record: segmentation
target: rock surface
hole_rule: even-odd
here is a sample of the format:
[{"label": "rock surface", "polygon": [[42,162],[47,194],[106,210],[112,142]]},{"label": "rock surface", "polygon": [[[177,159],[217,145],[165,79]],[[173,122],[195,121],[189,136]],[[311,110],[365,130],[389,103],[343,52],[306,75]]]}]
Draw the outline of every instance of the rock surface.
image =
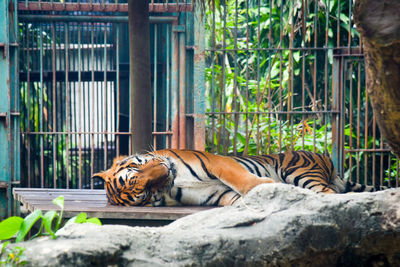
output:
[{"label": "rock surface", "polygon": [[97,226],[92,224],[78,225],[71,225],[59,231],[57,240],[50,240],[46,238],[30,241],[22,244],[27,248],[25,252],[31,266],[188,266],[351,266],[400,266],[400,190],[393,189],[375,193],[369,193],[334,195],[323,195],[285,184],[259,185],[234,206],[213,209],[185,217],[165,227],[132,227],[116,225]]}]

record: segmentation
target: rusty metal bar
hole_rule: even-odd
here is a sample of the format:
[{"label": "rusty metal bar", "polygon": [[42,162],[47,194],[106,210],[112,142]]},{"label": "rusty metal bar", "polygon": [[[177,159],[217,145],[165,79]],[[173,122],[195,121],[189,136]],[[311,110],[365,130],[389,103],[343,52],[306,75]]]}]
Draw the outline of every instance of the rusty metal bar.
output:
[{"label": "rusty metal bar", "polygon": [[186,111],[186,48],[185,50],[186,44],[186,36],[184,32],[180,32],[179,35],[179,148],[182,149],[186,148],[186,115],[185,117]]},{"label": "rusty metal bar", "polygon": [[[216,55],[215,51],[211,51],[211,69],[212,75],[210,88],[211,92],[211,99],[215,99],[215,59]],[[211,42],[211,46],[214,50],[216,47],[215,35],[216,27],[215,28],[216,19],[215,0],[212,0],[212,21]],[[209,149],[213,154],[215,151],[215,145],[214,138],[216,133],[215,130],[215,118],[213,115],[211,118],[211,148],[209,144]],[[215,112],[215,101],[212,101],[211,106],[211,112]]]},{"label": "rusty metal bar", "polygon": [[172,51],[171,74],[171,104],[172,108],[171,112],[172,124],[172,132],[173,132],[171,144],[171,148],[179,148],[179,112],[178,108],[179,102],[179,79],[178,74],[179,66],[178,61],[179,63],[179,36],[178,32],[174,30],[177,26],[177,22],[172,25]]},{"label": "rusty metal bar", "polygon": [[[350,105],[349,110],[349,145],[350,149],[353,149],[353,104],[353,84],[352,80],[353,68],[353,64],[351,64],[350,67],[350,75],[349,81],[350,79],[349,86],[349,95],[350,99],[349,101]],[[350,178],[351,180],[352,174],[352,168],[353,164],[352,160],[352,156],[350,153],[349,158],[349,162]]]},{"label": "rusty metal bar", "polygon": [[[75,3],[37,2],[28,1],[24,2],[18,2],[18,11],[65,11],[72,12],[76,11],[91,12],[115,12],[128,13],[128,4],[124,3],[115,4],[111,3],[104,4],[94,3]],[[154,13],[162,13],[185,12],[192,12],[194,7],[190,4],[178,3],[170,3],[166,4],[162,3],[158,3],[150,4],[148,8],[149,12]]]},{"label": "rusty metal bar", "polygon": [[[233,37],[234,43],[234,51],[235,49],[234,58],[234,72],[233,89],[233,93],[232,104],[231,104],[233,112],[237,112],[237,95],[238,87],[237,78],[238,74],[237,71],[238,67],[237,56],[238,58],[237,51],[237,42],[238,28],[237,30],[238,22],[238,0],[235,0],[235,17]],[[239,115],[236,113],[232,113],[230,114],[234,114],[234,122],[233,143],[233,155],[237,156],[237,139],[238,127],[239,119],[237,115]]]},{"label": "rusty metal bar", "polygon": [[[52,75],[52,100],[53,104],[52,111],[52,117],[53,119],[52,124],[53,132],[57,131],[56,118],[56,66],[56,54],[55,56],[56,50],[55,28],[55,23],[52,23]],[[57,172],[56,151],[56,146],[55,137],[53,136],[53,143],[52,147],[53,155],[53,163],[52,161],[53,169],[53,187],[57,189]]]}]

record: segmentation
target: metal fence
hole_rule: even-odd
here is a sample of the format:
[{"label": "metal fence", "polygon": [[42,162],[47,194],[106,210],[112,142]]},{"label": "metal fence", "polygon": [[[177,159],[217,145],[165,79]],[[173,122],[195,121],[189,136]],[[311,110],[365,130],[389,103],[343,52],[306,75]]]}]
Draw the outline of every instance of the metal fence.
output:
[{"label": "metal fence", "polygon": [[[97,184],[89,178],[94,172],[108,168],[115,156],[131,154],[131,138],[135,131],[130,125],[129,58],[127,6],[126,2],[84,1],[76,2],[27,1],[18,3],[18,16],[20,24],[20,78],[22,161],[22,185],[30,187],[89,188],[103,187],[101,183]],[[186,69],[191,70],[194,52],[190,53],[192,38],[190,32],[192,27],[185,27],[186,21],[192,19],[184,12],[191,12],[193,6],[185,1],[168,1],[160,3],[151,0],[149,7],[151,14],[150,20],[151,52],[151,71],[153,106],[153,149],[169,147],[184,147],[179,141],[178,135],[186,135],[186,131],[179,127],[179,120],[183,115],[186,123],[185,105],[179,108],[179,102],[191,102],[190,96],[186,97],[185,87],[192,88],[194,80],[191,74],[186,74]],[[178,123],[174,123],[174,118],[178,118]]]},{"label": "metal fence", "polygon": [[[361,42],[352,20],[352,1],[330,0],[311,1],[243,0],[209,1],[200,8],[205,20],[205,27],[192,17],[197,7],[188,1],[150,1],[152,82],[153,98],[153,141],[155,150],[166,147],[186,148],[205,148],[209,151],[222,154],[263,154],[294,149],[303,149],[318,152],[329,152],[341,176],[363,183],[372,184],[387,182],[394,187],[399,185],[399,161],[390,152],[376,125],[365,88],[365,79]],[[91,174],[109,166],[116,155],[131,153],[131,137],[134,132],[129,122],[130,111],[128,66],[127,3],[119,1],[68,1],[64,2],[42,1],[26,1],[17,3],[20,31],[20,56],[21,144],[22,185],[32,187],[93,188],[97,186],[90,179]],[[204,54],[202,49],[204,38],[207,42]],[[206,132],[204,136],[204,118],[206,122]],[[201,61],[205,54],[206,66]]]},{"label": "metal fence", "polygon": [[393,186],[399,184],[398,161],[392,154],[382,138],[376,125],[365,88],[365,79],[361,41],[352,19],[353,1],[329,0],[314,1],[239,0],[232,1],[211,1],[207,11],[206,83],[207,95],[207,120],[206,145],[210,151],[225,154],[266,154],[279,151],[304,149],[321,153],[330,152],[340,176],[356,181],[368,184],[381,184],[385,181]]}]

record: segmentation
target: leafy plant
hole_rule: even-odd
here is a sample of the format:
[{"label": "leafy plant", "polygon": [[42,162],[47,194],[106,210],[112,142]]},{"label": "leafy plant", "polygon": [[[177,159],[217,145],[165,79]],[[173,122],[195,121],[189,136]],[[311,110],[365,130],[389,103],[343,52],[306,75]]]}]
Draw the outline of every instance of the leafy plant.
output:
[{"label": "leafy plant", "polygon": [[[43,215],[41,210],[36,210],[24,218],[17,216],[10,217],[0,222],[0,240],[12,240],[15,236],[15,243],[18,243],[24,240],[32,229],[33,226],[41,219],[41,223],[38,232],[29,239],[32,239],[41,236],[49,236],[53,239],[57,238],[56,233],[61,227],[64,208],[64,196],[59,196],[51,201],[60,208],[59,212],[54,210],[48,211]],[[11,266],[25,263],[23,256],[23,249],[19,247],[7,248],[11,241],[3,242],[0,258],[1,259],[0,263]],[[79,224],[86,223],[101,225],[101,221],[97,218],[88,218],[86,213],[82,212],[76,216],[69,219],[64,226],[70,224],[75,223]]]},{"label": "leafy plant", "polygon": [[[352,21],[353,1],[323,0],[314,1],[248,0],[214,0],[209,2],[206,12],[206,38],[207,42],[205,78],[206,82],[206,147],[208,151],[224,154],[265,154],[294,149],[304,149],[317,152],[328,152],[332,155],[334,119],[341,120],[333,112],[339,107],[333,107],[334,98],[334,48],[353,47],[360,46],[359,34]],[[344,104],[341,111],[344,121],[343,146],[338,149],[339,154],[344,148],[344,160],[345,177],[353,180],[366,176],[365,183],[373,184],[373,177],[380,177],[386,167],[385,179],[393,184],[399,183],[398,161],[392,153],[362,152],[374,148],[384,148],[384,143],[373,121],[373,112],[368,103],[368,95],[365,89],[365,71],[362,58],[346,57],[346,65],[343,69]],[[381,168],[355,168],[355,163],[362,160],[362,165],[377,166],[373,159],[376,155],[384,160]],[[348,125],[351,118],[353,124],[352,129]],[[336,144],[343,142],[335,138]],[[355,129],[357,123],[358,136]],[[374,139],[371,133],[376,133]]]}]

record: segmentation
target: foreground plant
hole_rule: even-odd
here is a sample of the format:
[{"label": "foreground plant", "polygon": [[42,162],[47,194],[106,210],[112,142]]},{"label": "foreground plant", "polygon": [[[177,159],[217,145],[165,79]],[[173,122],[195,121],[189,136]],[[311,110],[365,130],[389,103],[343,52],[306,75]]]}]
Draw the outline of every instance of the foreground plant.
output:
[{"label": "foreground plant", "polygon": [[[31,236],[30,240],[40,236],[49,236],[53,239],[57,238],[56,233],[60,228],[62,221],[64,206],[64,196],[60,196],[51,201],[60,208],[60,211],[51,210],[43,214],[41,210],[36,210],[34,211],[24,218],[17,216],[10,217],[0,222],[0,240],[15,240],[15,244],[25,240],[26,237],[36,223],[41,219],[41,223],[38,232]],[[12,241],[7,241],[2,244],[0,243],[1,247],[0,256],[0,266],[19,266],[27,263],[23,256],[24,249],[18,246],[11,248],[8,246]],[[86,213],[82,212],[76,216],[69,219],[63,226],[75,223],[91,223],[101,225],[99,218],[88,218]]]}]

